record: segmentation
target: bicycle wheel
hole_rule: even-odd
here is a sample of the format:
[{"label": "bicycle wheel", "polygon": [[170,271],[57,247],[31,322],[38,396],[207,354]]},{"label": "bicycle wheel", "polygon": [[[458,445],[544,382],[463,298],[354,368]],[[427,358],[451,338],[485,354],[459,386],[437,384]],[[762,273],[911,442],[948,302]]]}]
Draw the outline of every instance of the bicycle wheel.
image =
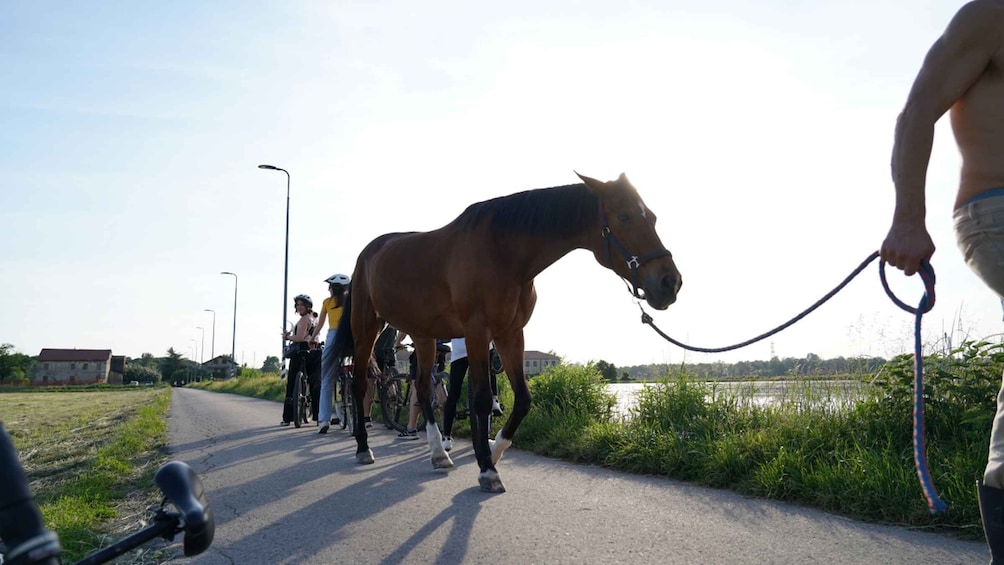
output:
[{"label": "bicycle wheel", "polygon": [[301,402],[302,406],[303,422],[306,424],[313,415],[312,394],[309,379],[304,375],[301,382]]},{"label": "bicycle wheel", "polygon": [[495,349],[490,349],[490,375],[495,376],[499,375],[504,372],[501,358]]},{"label": "bicycle wheel", "polygon": [[406,431],[408,416],[408,395],[410,395],[410,388],[401,377],[388,377],[378,389],[378,394],[381,405],[381,410],[384,422],[387,426],[399,432]]},{"label": "bicycle wheel", "polygon": [[294,389],[294,418],[293,422],[295,427],[299,429],[302,425],[304,415],[303,411],[302,394],[302,386],[304,379],[303,371],[298,371],[295,376]]},{"label": "bicycle wheel", "polygon": [[343,382],[342,407],[343,418],[342,425],[342,429],[347,429],[351,435],[355,435],[356,415],[353,388],[352,375],[348,374]]}]

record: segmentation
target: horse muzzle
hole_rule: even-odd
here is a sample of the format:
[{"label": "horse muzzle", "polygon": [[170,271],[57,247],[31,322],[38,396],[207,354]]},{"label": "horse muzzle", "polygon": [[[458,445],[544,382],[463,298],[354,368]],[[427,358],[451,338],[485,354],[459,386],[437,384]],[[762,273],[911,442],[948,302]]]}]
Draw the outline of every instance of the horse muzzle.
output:
[{"label": "horse muzzle", "polygon": [[658,310],[665,310],[676,301],[678,293],[682,286],[682,277],[675,267],[669,271],[661,270],[645,278],[645,283],[642,287],[644,291],[646,302],[652,307]]}]

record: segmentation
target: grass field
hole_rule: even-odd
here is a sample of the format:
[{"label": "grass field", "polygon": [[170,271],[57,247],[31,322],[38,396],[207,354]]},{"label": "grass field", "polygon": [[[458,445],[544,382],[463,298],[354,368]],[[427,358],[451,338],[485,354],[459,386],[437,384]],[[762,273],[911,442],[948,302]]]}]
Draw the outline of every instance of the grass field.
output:
[{"label": "grass field", "polygon": [[58,534],[64,549],[64,561],[72,562],[126,533],[118,531],[137,529],[146,505],[155,501],[152,475],[166,458],[160,449],[167,443],[166,415],[170,402],[170,388],[131,388],[53,392],[17,392],[0,394],[0,418],[14,442],[47,526]]}]

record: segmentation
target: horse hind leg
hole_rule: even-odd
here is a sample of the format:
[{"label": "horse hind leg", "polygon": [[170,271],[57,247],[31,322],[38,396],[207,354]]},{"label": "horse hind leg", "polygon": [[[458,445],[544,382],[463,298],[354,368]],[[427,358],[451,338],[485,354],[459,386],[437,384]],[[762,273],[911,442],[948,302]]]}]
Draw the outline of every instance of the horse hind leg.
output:
[{"label": "horse hind leg", "polygon": [[435,340],[426,338],[412,339],[416,346],[417,360],[419,369],[415,385],[417,389],[419,403],[426,421],[427,439],[431,454],[431,460],[434,470],[446,470],[454,467],[454,463],[444,448],[442,438],[431,402],[432,392],[432,384],[431,373],[432,365],[431,361],[435,359]]},{"label": "horse hind leg", "polygon": [[441,432],[436,424],[433,422],[427,425],[427,434],[433,468],[437,470],[447,470],[454,467],[454,463],[444,448]]}]

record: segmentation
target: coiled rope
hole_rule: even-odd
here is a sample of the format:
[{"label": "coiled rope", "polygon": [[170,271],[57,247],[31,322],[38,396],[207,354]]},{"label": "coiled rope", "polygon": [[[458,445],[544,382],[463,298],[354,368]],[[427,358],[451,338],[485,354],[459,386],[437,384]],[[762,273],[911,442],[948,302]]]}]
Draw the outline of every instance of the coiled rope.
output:
[{"label": "coiled rope", "polygon": [[[915,345],[913,417],[913,450],[916,472],[930,512],[935,513],[944,512],[949,507],[938,495],[931,478],[926,455],[926,428],[924,410],[923,385],[923,363],[921,339],[921,326],[922,316],[933,308],[935,301],[935,274],[932,266],[926,261],[922,263],[919,273],[925,286],[925,292],[916,308],[911,307],[898,298],[889,287],[885,273],[885,260],[879,262],[879,274],[882,285],[889,298],[899,307],[905,311],[915,315]],[[642,323],[649,325],[657,333],[671,343],[687,350],[706,353],[717,353],[738,349],[765,339],[789,327],[815,310],[839,292],[880,255],[877,251],[870,255],[839,284],[815,303],[790,320],[771,330],[751,339],[730,346],[710,348],[687,345],[669,336],[659,329],[650,315],[638,304],[642,314]]]}]

